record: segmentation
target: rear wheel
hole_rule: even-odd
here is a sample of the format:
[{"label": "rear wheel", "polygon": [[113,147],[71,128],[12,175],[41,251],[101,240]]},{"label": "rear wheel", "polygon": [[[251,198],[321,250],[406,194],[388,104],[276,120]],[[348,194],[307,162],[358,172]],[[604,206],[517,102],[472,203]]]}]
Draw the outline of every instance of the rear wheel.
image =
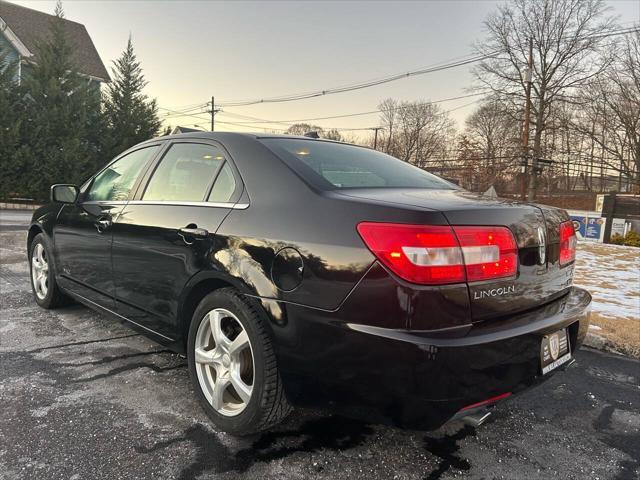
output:
[{"label": "rear wheel", "polygon": [[60,290],[56,282],[51,256],[51,249],[44,235],[41,233],[35,236],[30,246],[29,258],[30,260],[30,274],[33,294],[37,303],[42,307],[48,309],[56,308],[67,304],[69,300]]},{"label": "rear wheel", "polygon": [[268,333],[265,315],[254,301],[243,297],[234,288],[225,288],[212,292],[203,299],[196,310],[191,323],[188,340],[188,356],[190,376],[198,397],[205,411],[212,421],[223,430],[233,434],[242,435],[263,431],[280,422],[291,410],[286,398],[278,371],[272,341]]}]

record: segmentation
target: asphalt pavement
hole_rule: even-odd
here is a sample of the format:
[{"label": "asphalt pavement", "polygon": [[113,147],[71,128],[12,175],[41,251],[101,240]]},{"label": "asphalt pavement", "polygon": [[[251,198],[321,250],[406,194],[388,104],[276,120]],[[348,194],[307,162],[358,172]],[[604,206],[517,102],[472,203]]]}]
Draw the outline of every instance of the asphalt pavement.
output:
[{"label": "asphalt pavement", "polygon": [[491,419],[477,429],[455,422],[436,432],[406,431],[349,420],[326,412],[296,411],[284,424],[265,434],[239,439],[215,430],[198,406],[189,383],[185,359],[164,349],[126,326],[77,305],[50,312],[39,308],[31,296],[25,249],[26,226],[31,213],[1,211],[0,216],[0,479],[133,479],[162,478],[241,479],[435,479],[462,478],[485,479],[640,479],[640,361],[591,350],[579,351],[576,364],[539,387],[497,406]]}]

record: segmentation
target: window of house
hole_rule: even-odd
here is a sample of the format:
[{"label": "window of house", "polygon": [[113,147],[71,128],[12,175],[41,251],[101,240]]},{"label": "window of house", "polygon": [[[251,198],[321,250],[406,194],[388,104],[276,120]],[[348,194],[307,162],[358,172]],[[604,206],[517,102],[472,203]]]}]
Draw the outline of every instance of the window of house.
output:
[{"label": "window of house", "polygon": [[225,159],[221,150],[214,146],[202,144],[186,143],[180,143],[172,146],[164,156],[150,179],[142,199],[158,201],[204,201],[207,190],[214,176]]},{"label": "window of house", "polygon": [[130,153],[122,157],[110,165],[96,176],[92,183],[86,200],[93,201],[121,201],[128,200],[133,186],[145,165],[158,150],[158,145],[140,149]]}]

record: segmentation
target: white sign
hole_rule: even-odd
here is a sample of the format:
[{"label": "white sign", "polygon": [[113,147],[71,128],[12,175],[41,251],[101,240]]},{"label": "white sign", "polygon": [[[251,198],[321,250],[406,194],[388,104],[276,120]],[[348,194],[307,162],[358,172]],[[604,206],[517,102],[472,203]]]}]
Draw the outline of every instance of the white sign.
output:
[{"label": "white sign", "polygon": [[611,234],[611,238],[615,235],[619,235],[623,237],[624,237],[625,233],[625,223],[626,225],[625,219],[621,219],[613,218],[615,219],[612,219]]}]

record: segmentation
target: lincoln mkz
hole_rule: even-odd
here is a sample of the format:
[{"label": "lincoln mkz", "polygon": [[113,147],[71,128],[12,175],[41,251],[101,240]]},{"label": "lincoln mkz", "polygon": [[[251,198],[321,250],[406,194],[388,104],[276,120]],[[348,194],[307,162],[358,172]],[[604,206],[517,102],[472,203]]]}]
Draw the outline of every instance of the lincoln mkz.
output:
[{"label": "lincoln mkz", "polygon": [[411,428],[435,429],[453,418],[478,419],[497,402],[537,384],[569,365],[588,331],[591,296],[572,284],[576,246],[575,232],[566,211],[550,207],[476,195],[409,164],[369,148],[305,137],[203,132],[166,136],[139,144],[114,159],[82,185],[53,185],[52,202],[35,211],[28,235],[28,251],[34,299],[42,308],[54,308],[73,300],[123,321],[187,356],[193,388],[206,413],[221,430],[240,435],[265,430],[282,421],[293,405],[320,406],[349,415]]}]

